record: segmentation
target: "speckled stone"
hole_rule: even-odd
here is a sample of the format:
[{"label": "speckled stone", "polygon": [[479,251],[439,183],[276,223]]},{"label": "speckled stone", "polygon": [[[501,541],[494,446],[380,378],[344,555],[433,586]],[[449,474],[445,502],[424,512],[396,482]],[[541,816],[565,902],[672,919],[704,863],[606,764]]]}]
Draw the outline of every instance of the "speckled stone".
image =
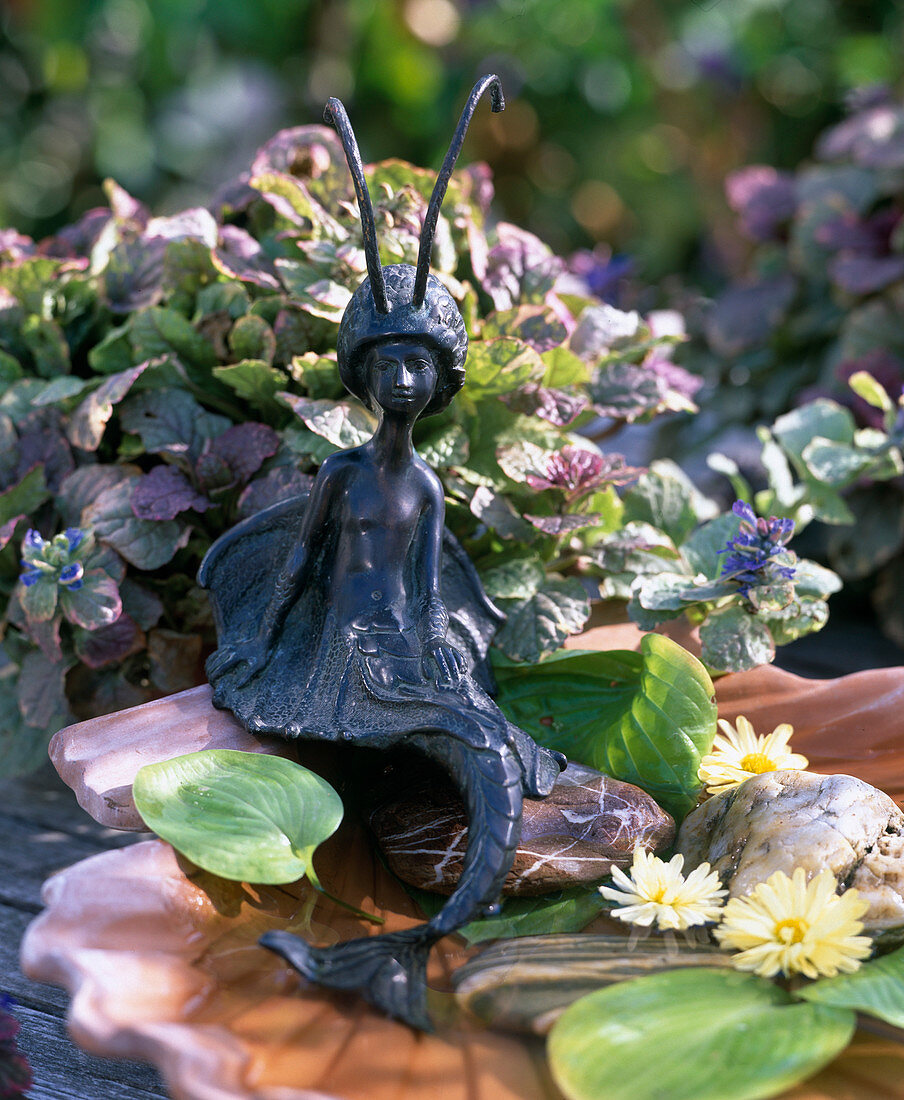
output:
[{"label": "speckled stone", "polygon": [[[658,853],[672,844],[675,832],[674,820],[639,788],[607,777],[585,766],[570,764],[557,781],[551,794],[544,800],[524,799],[521,842],[502,892],[511,895],[538,895],[566,887],[595,882],[609,874],[612,866],[629,866],[637,845]],[[371,815],[371,827],[392,870],[407,883],[423,889],[449,894],[458,882],[467,845],[468,820],[464,808],[453,791],[425,784],[379,806]]]},{"label": "speckled stone", "polygon": [[866,931],[874,935],[887,935],[904,926],[904,813],[888,795],[867,783],[847,775],[824,775],[792,770],[764,773],[707,800],[686,818],[679,832],[676,849],[685,856],[688,868],[707,860],[721,877],[731,896],[746,895],[777,870],[790,875],[801,866],[812,876],[828,868],[845,888],[856,887],[871,904],[863,920]]}]

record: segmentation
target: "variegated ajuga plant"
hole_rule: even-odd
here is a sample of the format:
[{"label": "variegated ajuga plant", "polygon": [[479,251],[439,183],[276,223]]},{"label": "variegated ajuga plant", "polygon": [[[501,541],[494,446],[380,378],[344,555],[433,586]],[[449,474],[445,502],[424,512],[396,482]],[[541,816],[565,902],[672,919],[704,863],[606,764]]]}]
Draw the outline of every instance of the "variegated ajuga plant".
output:
[{"label": "variegated ajuga plant", "polygon": [[[366,272],[358,216],[343,154],[333,131],[313,125],[280,133],[259,151],[248,171],[205,207],[157,218],[113,182],[105,184],[109,204],[38,244],[11,230],[0,231],[0,593],[2,608],[0,771],[9,775],[40,763],[49,734],[69,721],[129,706],[203,682],[203,660],[216,641],[207,600],[194,577],[210,542],[241,518],[304,489],[326,454],[364,441],[374,429],[374,415],[343,392],[336,369],[335,342],[341,312]],[[670,357],[683,332],[679,315],[624,313],[592,297],[540,240],[512,225],[488,222],[492,185],[484,165],[454,174],[436,235],[433,269],[456,296],[471,336],[467,385],[451,409],[418,427],[415,445],[445,482],[448,524],[464,542],[490,594],[510,616],[495,645],[515,662],[538,662],[586,625],[593,598],[627,601],[641,625],[687,613],[704,624],[705,658],[717,670],[771,660],[775,642],[820,626],[831,579],[808,572],[785,547],[789,531],[760,526],[749,510],[721,515],[672,464],[637,470],[597,443],[625,424],[672,412],[692,414],[696,380]],[[414,261],[433,173],[388,160],[367,170],[385,263]],[[727,568],[756,531],[763,545],[742,571]]]}]

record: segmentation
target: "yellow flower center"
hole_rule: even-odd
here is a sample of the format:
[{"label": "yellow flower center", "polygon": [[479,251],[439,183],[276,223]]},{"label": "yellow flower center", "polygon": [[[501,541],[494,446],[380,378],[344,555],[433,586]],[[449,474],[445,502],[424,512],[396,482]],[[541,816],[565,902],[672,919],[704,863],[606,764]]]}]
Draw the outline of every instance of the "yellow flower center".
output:
[{"label": "yellow flower center", "polygon": [[778,940],[785,944],[793,944],[802,942],[808,929],[807,922],[799,918],[789,918],[776,923],[775,928],[775,935]]},{"label": "yellow flower center", "polygon": [[649,894],[649,901],[656,903],[662,903],[667,889],[667,888],[664,884]]},{"label": "yellow flower center", "polygon": [[760,774],[775,770],[775,763],[770,757],[762,753],[752,753],[743,757],[740,762],[741,769],[752,774]]}]

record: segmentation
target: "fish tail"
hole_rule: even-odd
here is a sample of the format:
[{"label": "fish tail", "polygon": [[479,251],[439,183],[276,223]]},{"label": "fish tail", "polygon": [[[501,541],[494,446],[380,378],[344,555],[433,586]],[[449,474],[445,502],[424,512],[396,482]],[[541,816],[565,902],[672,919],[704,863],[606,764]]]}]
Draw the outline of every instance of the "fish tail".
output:
[{"label": "fish tail", "polygon": [[426,967],[430,949],[440,938],[481,915],[497,901],[520,840],[522,797],[522,772],[519,760],[506,748],[495,752],[471,747],[444,735],[416,735],[410,741],[450,770],[462,790],[469,814],[468,845],[460,882],[441,910],[426,924],[401,931],[356,939],[325,948],[313,947],[291,932],[269,931],[258,942],[277,953],[310,981],[336,989],[357,992],[378,1008],[417,1029],[427,1031],[434,1030],[427,1009]]}]

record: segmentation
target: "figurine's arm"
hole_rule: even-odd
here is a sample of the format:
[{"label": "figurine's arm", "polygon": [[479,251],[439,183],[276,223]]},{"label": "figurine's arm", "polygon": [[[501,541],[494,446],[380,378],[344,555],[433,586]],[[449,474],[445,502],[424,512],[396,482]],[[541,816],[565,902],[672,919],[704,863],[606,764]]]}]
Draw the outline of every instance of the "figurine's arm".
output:
[{"label": "figurine's arm", "polygon": [[431,483],[421,519],[422,541],[427,596],[419,625],[419,632],[425,656],[432,657],[439,672],[439,683],[454,684],[458,682],[467,669],[465,659],[457,649],[446,641],[449,616],[441,594],[442,541],[444,518],[444,506],[441,487],[438,481]]},{"label": "figurine's arm", "polygon": [[242,686],[266,664],[273,641],[283,625],[290,610],[301,591],[312,545],[323,528],[329,511],[333,481],[327,460],[315,480],[304,515],[296,544],[276,578],[271,596],[254,637],[221,647],[208,660],[207,669],[210,678],[216,678],[243,661],[248,666],[236,686]]}]

